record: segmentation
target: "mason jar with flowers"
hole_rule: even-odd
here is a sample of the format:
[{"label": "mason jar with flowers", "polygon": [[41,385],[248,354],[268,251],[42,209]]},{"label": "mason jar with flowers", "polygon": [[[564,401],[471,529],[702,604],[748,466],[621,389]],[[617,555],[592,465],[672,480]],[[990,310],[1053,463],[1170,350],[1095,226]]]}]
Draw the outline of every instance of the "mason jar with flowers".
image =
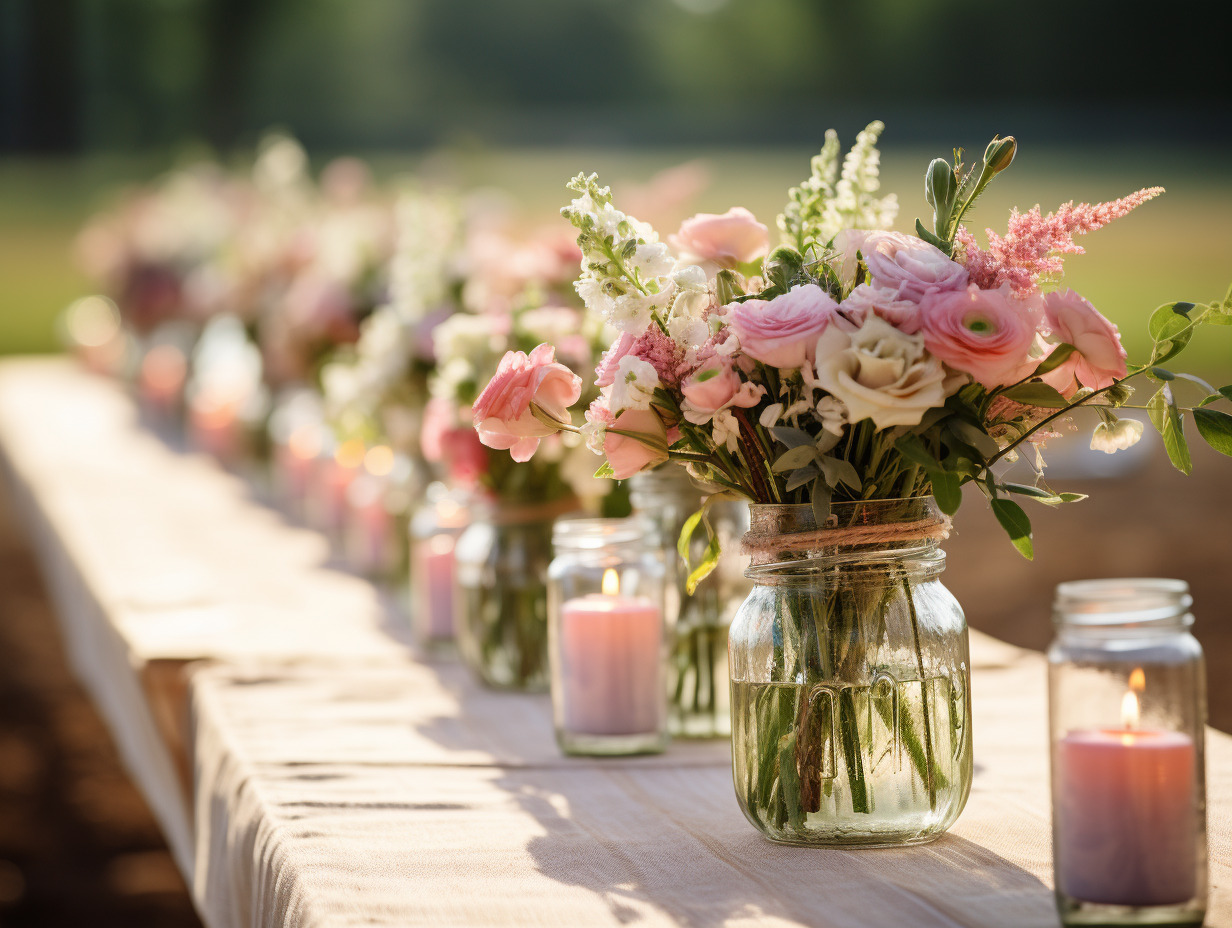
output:
[{"label": "mason jar with flowers", "polygon": [[[1055,506],[1083,498],[1046,485],[1041,456],[1061,421],[1089,410],[1097,419],[1091,446],[1113,452],[1141,434],[1118,410],[1130,406],[1132,378],[1156,387],[1147,407],[1178,469],[1189,470],[1180,417],[1192,417],[1200,434],[1217,450],[1232,455],[1232,417],[1220,407],[1232,394],[1160,367],[1182,350],[1201,324],[1232,324],[1232,295],[1208,304],[1170,303],[1150,315],[1153,350],[1144,364],[1130,365],[1115,326],[1078,294],[1055,288],[1064,254],[1082,252],[1074,240],[1161,193],[1157,187],[1108,203],[1011,214],[1008,233],[980,246],[961,222],[977,197],[1014,156],[1015,140],[996,138],[973,166],[936,159],[925,173],[932,226],[917,221],[914,235],[889,231],[898,203],[878,193],[878,123],[872,123],[842,160],[833,132],[777,221],[784,242],[758,260],[738,260],[754,219],[714,227],[708,255],[669,248],[648,226],[619,211],[595,177],[580,175],[569,184],[577,196],[562,212],[576,228],[583,257],[577,288],[590,309],[622,332],[600,365],[615,372],[577,427],[551,392],[540,402],[531,370],[501,409],[475,408],[481,438],[554,430],[581,433],[617,479],[674,460],[717,499],[738,498],[750,502],[750,529],[743,539],[753,588],[735,616],[729,646],[735,788],[746,818],[771,840],[788,844],[897,845],[930,841],[953,824],[965,804],[972,778],[971,686],[966,624],[960,606],[940,581],[946,558],[940,547],[969,482],[979,490],[1021,554],[1033,556],[1030,520],[1019,499]],[[1010,482],[993,465],[1019,456],[1036,471],[1031,483]],[[719,559],[718,541],[711,539],[690,577],[696,584]],[[680,544],[709,523],[707,504],[687,523]],[[552,370],[549,345],[526,360],[531,369]],[[1186,406],[1179,397],[1181,385],[1196,395]]]}]

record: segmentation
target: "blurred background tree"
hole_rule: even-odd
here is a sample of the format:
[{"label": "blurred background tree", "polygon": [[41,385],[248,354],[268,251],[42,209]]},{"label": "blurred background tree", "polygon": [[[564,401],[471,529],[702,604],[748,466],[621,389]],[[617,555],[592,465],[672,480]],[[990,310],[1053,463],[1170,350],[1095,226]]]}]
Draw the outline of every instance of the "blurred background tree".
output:
[{"label": "blurred background tree", "polygon": [[1183,133],[1190,142],[1227,141],[1232,62],[1220,23],[1174,14],[1156,4],[1039,0],[1028,5],[967,0],[449,0],[4,0],[0,5],[3,82],[0,147],[11,152],[166,149],[195,141],[223,149],[249,144],[271,123],[283,125],[317,150],[419,147],[471,139],[493,144],[772,144],[815,140],[827,124],[851,132],[874,110],[894,128],[899,141],[933,137],[946,129],[990,134],[1012,106],[1017,128],[1038,140],[1162,142]]}]

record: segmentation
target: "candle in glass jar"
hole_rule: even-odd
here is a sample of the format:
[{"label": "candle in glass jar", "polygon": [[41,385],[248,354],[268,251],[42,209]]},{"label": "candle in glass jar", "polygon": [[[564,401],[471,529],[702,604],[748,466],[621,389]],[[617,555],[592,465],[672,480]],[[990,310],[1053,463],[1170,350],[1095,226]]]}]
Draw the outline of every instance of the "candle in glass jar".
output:
[{"label": "candle in glass jar", "polygon": [[605,571],[602,593],[582,596],[566,601],[561,608],[560,641],[564,727],[573,734],[630,735],[657,731],[661,723],[660,715],[663,698],[661,677],[663,622],[660,607],[648,598],[619,595],[619,578],[614,570]]},{"label": "candle in glass jar", "polygon": [[1197,882],[1195,848],[1198,825],[1195,791],[1195,746],[1192,738],[1184,733],[1138,728],[1138,699],[1132,688],[1123,702],[1123,728],[1071,731],[1057,741],[1056,844],[1059,889],[1074,899],[1092,903],[1129,906],[1154,906],[1182,904],[1195,897]]}]

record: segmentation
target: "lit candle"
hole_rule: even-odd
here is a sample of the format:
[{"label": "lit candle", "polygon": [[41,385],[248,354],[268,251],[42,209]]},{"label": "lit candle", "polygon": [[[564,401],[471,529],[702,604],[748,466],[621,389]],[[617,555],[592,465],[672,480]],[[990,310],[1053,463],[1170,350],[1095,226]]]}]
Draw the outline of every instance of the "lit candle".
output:
[{"label": "lit candle", "polygon": [[339,445],[332,456],[321,459],[316,474],[317,479],[314,491],[314,520],[317,528],[336,537],[345,525],[346,505],[346,494],[362,463],[365,451],[363,443],[357,440],[349,440]]},{"label": "lit candle", "polygon": [[302,508],[310,489],[314,464],[320,455],[322,440],[320,426],[304,424],[292,430],[285,443],[277,446],[275,452],[278,476],[278,495],[286,506],[294,513],[302,515]]},{"label": "lit candle", "polygon": [[349,515],[348,524],[348,555],[355,570],[369,574],[383,572],[389,568],[393,552],[393,519],[387,504],[389,487],[388,478],[394,466],[394,455],[389,447],[381,445],[368,449],[363,460],[363,472],[353,480],[347,491]]},{"label": "lit candle", "polygon": [[455,637],[454,623],[453,594],[456,569],[455,556],[455,538],[450,534],[442,533],[431,536],[420,548],[420,556],[423,561],[420,607],[422,615],[421,633],[426,640],[448,640]]},{"label": "lit candle", "polygon": [[1076,900],[1107,905],[1150,906],[1181,904],[1193,898],[1197,890],[1195,846],[1198,824],[1195,796],[1195,747],[1192,737],[1177,732],[1139,728],[1140,714],[1138,695],[1146,685],[1142,669],[1134,670],[1122,703],[1122,729],[1070,731],[1057,742],[1056,837],[1058,888]]},{"label": "lit candle", "polygon": [[561,608],[560,651],[564,729],[575,734],[604,735],[628,735],[655,732],[660,728],[663,699],[662,666],[663,621],[659,606],[648,598],[622,596],[619,592],[619,575],[610,568],[604,574],[601,593],[582,596],[566,601]]},{"label": "lit candle", "polygon": [[223,398],[206,394],[196,399],[192,405],[190,415],[191,436],[194,447],[213,456],[224,463],[235,463],[241,456],[243,444],[243,430],[237,414],[236,404]]}]

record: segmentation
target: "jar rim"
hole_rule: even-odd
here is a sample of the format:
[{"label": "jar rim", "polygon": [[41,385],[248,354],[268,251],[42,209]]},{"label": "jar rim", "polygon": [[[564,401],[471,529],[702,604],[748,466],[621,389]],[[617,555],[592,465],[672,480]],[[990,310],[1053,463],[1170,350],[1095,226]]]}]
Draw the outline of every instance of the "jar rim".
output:
[{"label": "jar rim", "polygon": [[584,548],[600,548],[641,542],[646,536],[646,525],[644,520],[637,516],[613,518],[609,517],[565,516],[556,520],[553,527],[553,544],[561,547]]},{"label": "jar rim", "polygon": [[1054,599],[1054,621],[1059,626],[1090,628],[1135,627],[1161,625],[1190,624],[1192,599],[1187,581],[1167,578],[1104,578],[1064,582],[1057,586]]}]

